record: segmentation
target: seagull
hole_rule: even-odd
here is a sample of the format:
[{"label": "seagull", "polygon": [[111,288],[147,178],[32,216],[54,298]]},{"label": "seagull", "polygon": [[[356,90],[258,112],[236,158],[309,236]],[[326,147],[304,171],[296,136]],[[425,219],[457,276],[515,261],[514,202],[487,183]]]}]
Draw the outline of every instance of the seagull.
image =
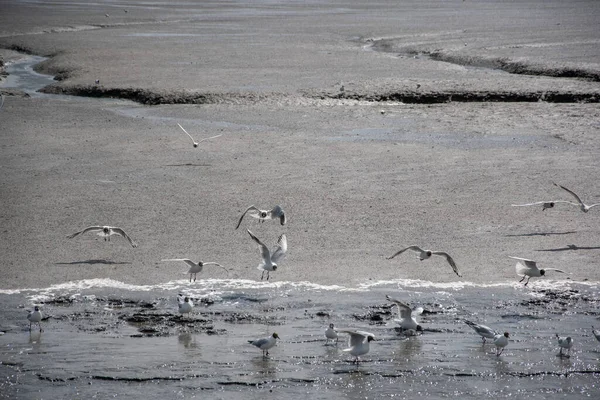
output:
[{"label": "seagull", "polygon": [[413,311],[417,315],[421,315],[424,309],[420,307],[414,310],[413,310],[405,303],[401,301],[386,295],[386,299],[394,303],[398,308],[398,312],[400,319],[394,320],[399,323],[402,330],[410,330],[423,331],[422,327],[417,322],[413,315]]},{"label": "seagull", "polygon": [[196,142],[194,138],[178,123],[177,125],[189,136],[193,143],[194,148],[198,147],[199,143],[203,142],[203,141],[215,138],[222,136],[222,134],[206,138],[203,139],[198,142]]},{"label": "seagull", "polygon": [[[556,335],[556,339],[557,337],[559,348],[560,346],[560,351],[559,355],[561,356],[565,356],[570,357],[570,349],[571,349],[573,345],[573,341],[571,337],[560,337],[557,333]],[[567,349],[568,354],[563,354],[563,349]]]},{"label": "seagull", "polygon": [[325,344],[328,344],[329,340],[334,340],[334,338],[337,345],[338,341],[338,334],[334,327],[334,325],[332,322],[326,330],[325,329],[325,334],[326,340]]},{"label": "seagull", "polygon": [[595,330],[593,326],[592,327],[592,332],[596,339],[600,342],[600,330]]},{"label": "seagull", "polygon": [[37,323],[39,328],[40,333],[44,331],[43,330],[41,326],[42,314],[39,308],[39,306],[35,306],[33,311],[29,311],[27,318],[30,322],[29,332],[30,331],[32,330],[32,324]]},{"label": "seagull", "polygon": [[184,314],[189,314],[192,310],[194,306],[193,302],[192,301],[189,297],[185,296],[182,302],[181,298],[181,294],[179,298],[178,296],[178,309],[179,313]]},{"label": "seagull", "polygon": [[525,286],[527,285],[531,277],[540,277],[545,275],[546,271],[550,271],[550,270],[562,273],[566,273],[564,271],[557,269],[552,268],[540,269],[536,266],[536,261],[518,257],[509,256],[509,257],[518,261],[516,265],[516,274],[523,277],[519,282],[521,282],[527,278],[527,280],[524,285]]},{"label": "seagull", "polygon": [[558,203],[566,203],[574,205],[578,205],[577,204],[569,201],[559,200],[554,200],[550,201],[541,201],[532,203],[522,204],[513,204],[510,206],[516,207],[533,206],[542,204],[542,211],[546,211],[545,210],[550,208],[554,208],[555,204]]},{"label": "seagull", "polygon": [[391,256],[386,259],[392,259],[398,255],[408,250],[412,250],[419,253],[419,259],[422,261],[429,258],[433,255],[437,255],[445,257],[455,273],[461,278],[460,272],[459,274],[458,268],[455,262],[450,255],[445,252],[426,250],[421,249],[420,246],[412,245],[397,252]]},{"label": "seagull", "polygon": [[475,332],[481,336],[483,340],[484,345],[486,341],[486,338],[493,339],[494,339],[497,334],[498,336],[498,333],[492,329],[487,326],[474,323],[470,321],[466,320],[464,320],[465,323],[475,330]]},{"label": "seagull", "polygon": [[496,347],[496,355],[498,356],[503,352],[504,348],[508,345],[509,341],[509,333],[505,331],[503,335],[497,333],[494,337],[494,343]]},{"label": "seagull", "polygon": [[285,234],[282,234],[279,238],[272,254],[266,246],[249,230],[247,230],[252,239],[258,244],[261,252],[262,260],[260,264],[258,265],[258,269],[263,271],[261,277],[263,281],[264,273],[267,272],[266,280],[269,281],[269,272],[274,271],[278,268],[277,262],[283,258],[287,250],[287,239]]},{"label": "seagull", "polygon": [[187,273],[191,274],[190,275],[190,282],[192,282],[192,275],[195,283],[197,274],[198,273],[202,272],[204,265],[215,265],[223,269],[228,273],[229,272],[226,268],[219,264],[215,262],[204,262],[200,261],[196,263],[189,259],[183,259],[164,259],[160,261],[182,261],[191,267]]},{"label": "seagull", "polygon": [[100,236],[104,237],[104,241],[110,241],[110,235],[119,235],[127,239],[134,249],[138,246],[122,229],[118,227],[104,226],[91,226],[81,231],[75,233],[71,235],[67,236],[67,238],[71,239],[79,235],[81,235],[91,231],[91,232],[95,232]]},{"label": "seagull", "polygon": [[259,222],[263,222],[268,219],[275,219],[279,218],[281,226],[285,225],[286,221],[285,213],[283,209],[278,205],[277,205],[270,210],[262,210],[257,208],[253,205],[250,205],[244,212],[241,216],[235,229],[238,229],[245,215],[248,213],[253,217],[259,219]]},{"label": "seagull", "polygon": [[373,334],[368,332],[363,331],[345,330],[339,330],[338,333],[347,333],[350,335],[349,344],[349,348],[343,350],[344,352],[348,352],[355,357],[354,363],[359,363],[359,356],[363,355],[368,353],[370,349],[369,343],[375,339]]},{"label": "seagull", "polygon": [[585,213],[586,213],[592,208],[596,206],[600,205],[600,203],[592,204],[593,205],[588,205],[584,204],[578,195],[572,191],[563,186],[559,185],[554,182],[553,183],[554,185],[564,190],[572,195],[577,200],[577,204],[573,203],[570,203],[579,206],[581,211]]},{"label": "seagull", "polygon": [[275,346],[277,341],[279,337],[277,333],[273,333],[271,336],[264,338],[253,340],[248,340],[248,344],[249,343],[255,346],[263,351],[263,357],[264,357],[269,355],[268,350]]}]

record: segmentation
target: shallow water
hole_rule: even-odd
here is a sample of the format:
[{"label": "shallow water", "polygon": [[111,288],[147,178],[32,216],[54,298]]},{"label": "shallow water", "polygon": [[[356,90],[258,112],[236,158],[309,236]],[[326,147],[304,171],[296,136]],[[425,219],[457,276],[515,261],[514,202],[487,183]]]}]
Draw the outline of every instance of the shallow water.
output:
[{"label": "shallow water", "polygon": [[[114,393],[151,399],[206,396],[207,391],[213,398],[240,399],[272,393],[292,399],[304,394],[316,398],[357,398],[426,396],[430,398],[532,397],[545,398],[596,398],[600,393],[600,345],[591,333],[591,325],[600,325],[598,307],[600,300],[598,283],[568,283],[539,280],[526,287],[514,283],[481,285],[467,283],[437,284],[421,281],[373,282],[354,288],[320,286],[308,283],[275,282],[265,283],[246,280],[203,280],[191,283],[184,280],[146,286],[134,286],[107,279],[98,279],[57,285],[50,288],[0,291],[2,322],[0,392],[4,398],[60,398],[75,393],[84,398],[105,398]],[[324,328],[331,322],[337,327],[371,331],[377,338],[358,366],[351,363],[352,357],[343,352],[347,339],[325,347]],[[395,330],[395,311],[385,299],[386,293],[426,309],[420,320],[425,332],[418,337],[405,337]],[[493,344],[486,344],[461,320],[468,319],[511,333],[511,343],[498,358]],[[282,339],[266,358],[246,341],[269,335],[276,330]],[[35,303],[42,305],[44,332],[29,332],[25,311]],[[191,296],[196,305],[189,319],[178,315],[175,299],[179,293]],[[570,357],[559,357],[554,334],[571,335],[575,344]]]}]

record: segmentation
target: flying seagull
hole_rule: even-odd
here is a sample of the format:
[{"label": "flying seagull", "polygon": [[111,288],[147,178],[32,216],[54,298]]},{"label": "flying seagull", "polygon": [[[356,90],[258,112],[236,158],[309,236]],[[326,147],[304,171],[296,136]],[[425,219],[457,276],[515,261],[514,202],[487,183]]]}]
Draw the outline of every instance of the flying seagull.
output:
[{"label": "flying seagull", "polygon": [[422,261],[429,258],[433,255],[444,256],[448,262],[457,276],[461,277],[460,272],[459,274],[458,268],[455,262],[450,255],[445,252],[426,250],[421,249],[419,246],[413,245],[398,251],[386,259],[392,259],[398,255],[408,250],[412,250],[420,254],[419,255],[418,258]]},{"label": "flying seagull", "polygon": [[123,237],[127,239],[133,248],[137,248],[137,244],[119,227],[103,226],[91,226],[81,231],[75,233],[66,237],[69,239],[71,239],[79,235],[84,234],[88,232],[96,232],[97,235],[104,237],[104,241],[110,241],[110,235],[118,235]]},{"label": "flying seagull", "polygon": [[192,276],[195,283],[196,277],[198,273],[202,272],[204,265],[215,265],[223,269],[228,273],[229,272],[226,268],[219,264],[215,262],[204,262],[200,261],[196,263],[189,259],[184,259],[178,258],[180,259],[164,259],[160,261],[182,261],[191,267],[188,272],[190,275],[190,282],[192,282]]},{"label": "flying seagull", "polygon": [[43,332],[43,330],[41,326],[42,314],[39,308],[39,306],[35,306],[33,311],[29,311],[27,317],[27,318],[30,322],[29,332],[30,331],[32,330],[32,324],[37,323],[39,328],[39,332]]},{"label": "flying seagull", "polygon": [[516,274],[523,277],[519,282],[521,282],[527,278],[527,280],[524,285],[527,285],[531,277],[539,277],[544,276],[546,272],[551,270],[562,273],[566,273],[564,271],[557,269],[552,268],[538,269],[536,261],[518,257],[509,256],[509,257],[518,261],[516,265]]},{"label": "flying seagull", "polygon": [[351,330],[339,330],[338,333],[347,333],[350,335],[349,344],[349,348],[342,350],[349,353],[356,358],[353,362],[358,364],[359,360],[359,356],[363,355],[368,353],[370,349],[370,342],[375,339],[373,334],[368,332]]},{"label": "flying seagull", "polygon": [[248,343],[253,344],[251,345],[255,346],[263,351],[263,357],[269,355],[268,350],[275,346],[277,341],[279,337],[277,333],[273,333],[272,335],[266,338],[264,338],[253,340],[248,340]]},{"label": "flying seagull", "polygon": [[194,138],[178,123],[177,125],[189,136],[193,143],[194,148],[198,147],[199,143],[203,142],[203,141],[215,138],[222,136],[222,134],[206,138],[203,139],[198,142],[196,142]]},{"label": "flying seagull", "polygon": [[241,216],[235,229],[238,229],[245,215],[248,213],[253,217],[259,219],[259,222],[263,222],[268,219],[279,219],[282,226],[286,224],[286,219],[284,210],[277,204],[273,209],[269,210],[262,210],[257,208],[253,205],[250,205],[244,212]]},{"label": "flying seagull", "polygon": [[478,334],[482,337],[484,343],[486,342],[486,338],[490,339],[494,339],[495,337],[498,333],[492,329],[487,326],[479,324],[477,324],[467,320],[463,321],[472,328]]},{"label": "flying seagull", "polygon": [[285,234],[282,234],[279,238],[275,247],[272,253],[269,251],[268,247],[261,242],[250,230],[246,230],[254,241],[259,244],[259,248],[261,253],[262,259],[261,263],[258,265],[258,269],[262,271],[261,280],[263,280],[264,274],[267,271],[267,282],[269,279],[269,272],[274,271],[278,268],[277,262],[283,259],[287,250],[287,239]]},{"label": "flying seagull", "polygon": [[401,301],[386,295],[386,299],[391,302],[395,303],[398,308],[398,312],[400,319],[394,320],[399,323],[402,330],[410,330],[423,331],[422,327],[417,322],[413,314],[419,315],[423,313],[423,308],[419,308],[412,310],[409,305]]},{"label": "flying seagull", "polygon": [[557,184],[553,182],[554,185],[564,190],[572,195],[576,199],[578,204],[572,203],[570,204],[578,205],[580,208],[582,212],[586,213],[592,208],[596,206],[600,205],[600,203],[593,204],[589,205],[584,204],[578,195],[572,191],[563,186]]}]

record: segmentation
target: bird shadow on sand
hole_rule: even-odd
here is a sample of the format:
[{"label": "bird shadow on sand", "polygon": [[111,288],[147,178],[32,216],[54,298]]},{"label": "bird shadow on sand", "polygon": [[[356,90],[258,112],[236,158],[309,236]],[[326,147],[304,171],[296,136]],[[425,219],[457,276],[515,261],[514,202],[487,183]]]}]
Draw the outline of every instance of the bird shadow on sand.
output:
[{"label": "bird shadow on sand", "polygon": [[94,264],[115,265],[132,264],[129,262],[117,262],[104,259],[88,259],[90,260],[75,261],[71,262],[67,262],[55,263],[55,265],[69,265],[86,264],[90,265]]},{"label": "bird shadow on sand", "polygon": [[534,251],[547,252],[553,252],[566,251],[587,250],[600,250],[600,246],[582,246],[582,247],[572,244],[570,244],[565,247],[550,249],[538,249]]},{"label": "bird shadow on sand", "polygon": [[562,235],[567,235],[577,233],[576,231],[567,231],[565,232],[538,232],[534,233],[518,234],[511,234],[503,235],[506,237],[524,237],[541,236]]}]

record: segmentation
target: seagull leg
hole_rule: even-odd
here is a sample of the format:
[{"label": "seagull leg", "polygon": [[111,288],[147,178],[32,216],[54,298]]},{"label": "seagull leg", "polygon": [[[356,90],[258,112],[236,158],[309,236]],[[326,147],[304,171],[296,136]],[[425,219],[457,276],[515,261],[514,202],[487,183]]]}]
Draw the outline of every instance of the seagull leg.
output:
[{"label": "seagull leg", "polygon": [[190,272],[190,276],[189,281],[191,284],[192,280],[192,275]]},{"label": "seagull leg", "polygon": [[522,279],[519,281],[519,283],[524,281],[522,280],[525,280],[526,276],[527,275],[523,275]]},{"label": "seagull leg", "polygon": [[265,271],[264,269],[261,275],[261,280],[262,282],[264,275]]},{"label": "seagull leg", "polygon": [[270,272],[271,271],[267,271],[267,276],[266,280],[268,281],[269,280]]},{"label": "seagull leg", "polygon": [[486,338],[484,337],[482,337],[483,341],[483,344],[487,343],[486,342]]},{"label": "seagull leg", "polygon": [[196,282],[197,277],[197,273],[194,273],[194,282]]},{"label": "seagull leg", "polygon": [[43,330],[41,326],[41,321],[37,324],[39,325],[39,329],[40,333],[44,331]]},{"label": "seagull leg", "polygon": [[30,325],[29,329],[30,333],[32,329],[32,324],[30,321]]},{"label": "seagull leg", "polygon": [[528,284],[531,277],[528,277],[527,281],[525,282],[524,286],[528,286],[526,285]]}]

